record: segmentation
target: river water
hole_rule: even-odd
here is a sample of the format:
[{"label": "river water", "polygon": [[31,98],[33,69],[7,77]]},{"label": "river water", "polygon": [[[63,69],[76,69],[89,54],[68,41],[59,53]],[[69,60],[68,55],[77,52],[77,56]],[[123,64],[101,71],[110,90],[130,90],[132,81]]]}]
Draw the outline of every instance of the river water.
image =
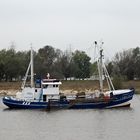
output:
[{"label": "river water", "polygon": [[110,109],[105,109],[97,110],[99,109],[77,110],[54,110],[50,111],[42,110],[19,110],[9,109],[1,103],[0,106],[0,140],[140,140],[140,95],[135,95],[130,108]]}]

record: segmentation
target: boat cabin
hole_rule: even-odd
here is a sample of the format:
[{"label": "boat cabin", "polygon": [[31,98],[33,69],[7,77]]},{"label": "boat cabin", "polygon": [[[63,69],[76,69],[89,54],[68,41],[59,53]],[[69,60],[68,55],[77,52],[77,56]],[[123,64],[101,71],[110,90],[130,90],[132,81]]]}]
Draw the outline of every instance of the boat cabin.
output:
[{"label": "boat cabin", "polygon": [[58,100],[56,99],[60,99],[59,90],[59,86],[62,84],[61,81],[54,79],[41,79],[43,80],[37,79],[35,83],[35,87],[31,88],[29,87],[25,87],[22,91],[17,93],[16,95],[17,99],[29,101],[42,101],[47,102],[51,99]]},{"label": "boat cabin", "polygon": [[59,87],[62,83],[58,80],[54,79],[43,79],[41,82],[42,91],[43,101],[49,101],[49,99],[55,99],[53,100],[57,99],[60,99],[59,91]]}]

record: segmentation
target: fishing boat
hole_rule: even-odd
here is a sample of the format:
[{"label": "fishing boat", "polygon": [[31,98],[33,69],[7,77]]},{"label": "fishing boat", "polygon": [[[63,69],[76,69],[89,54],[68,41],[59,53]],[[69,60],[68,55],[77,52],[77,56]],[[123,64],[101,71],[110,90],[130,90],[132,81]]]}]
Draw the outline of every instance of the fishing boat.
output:
[{"label": "fishing boat", "polygon": [[[49,76],[50,78],[49,72],[46,77],[47,78],[42,79],[38,79],[34,80],[34,74],[33,57],[33,51],[31,47],[30,60],[30,62],[27,69],[21,88],[21,91],[20,91],[16,93],[16,97],[5,96],[3,99],[3,103],[10,108],[30,109],[46,109],[48,108],[48,104],[49,100],[58,99],[59,99],[59,85],[61,85],[61,81],[56,79],[50,79]],[[27,78],[30,77],[30,83],[27,84]]]},{"label": "fishing boat", "polygon": [[[59,88],[61,84],[62,84],[60,80],[54,79],[50,79],[50,74],[48,73],[45,79],[38,79],[34,81],[33,57],[33,51],[31,48],[31,58],[22,86],[21,91],[16,94],[16,97],[9,97],[7,96],[3,98],[3,103],[10,108],[31,109],[84,109],[99,109],[108,108],[123,107],[130,106],[130,102],[132,99],[135,91],[132,89],[115,90],[112,82],[107,70],[103,61],[103,50],[101,46],[98,46],[97,42],[95,40],[95,48],[97,48],[98,55],[97,60],[99,76],[100,89],[91,94],[87,94],[83,92],[79,93],[75,95],[64,95],[60,93]],[[106,80],[108,84],[109,90],[104,92],[103,87],[103,74],[106,79]],[[26,82],[28,75],[30,69],[30,86],[26,86]]]}]

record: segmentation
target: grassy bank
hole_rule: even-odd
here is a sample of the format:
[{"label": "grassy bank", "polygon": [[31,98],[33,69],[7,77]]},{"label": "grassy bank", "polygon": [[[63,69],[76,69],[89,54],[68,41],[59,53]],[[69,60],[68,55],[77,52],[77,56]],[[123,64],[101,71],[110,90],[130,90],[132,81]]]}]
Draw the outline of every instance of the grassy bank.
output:
[{"label": "grassy bank", "polygon": [[136,93],[136,94],[140,94],[140,81],[124,81],[126,82],[122,82],[122,88],[126,89],[127,88],[134,88]]},{"label": "grassy bank", "polygon": [[[65,90],[77,91],[81,92],[82,91],[89,90],[93,91],[94,90],[99,89],[99,85],[98,81],[86,80],[72,80],[70,81],[62,81],[62,85],[60,86],[60,90],[64,91]],[[21,84],[21,82],[0,82],[0,90],[20,90]],[[130,88],[134,87],[136,91],[136,93],[140,93],[140,81],[126,81],[122,82],[122,89],[129,88]],[[105,82],[104,87],[107,91],[107,83],[106,84]]]},{"label": "grassy bank", "polygon": [[[90,81],[84,80],[86,81],[80,80],[82,81],[62,81],[63,83],[60,88],[60,89],[65,90],[69,90],[71,89],[79,91],[84,91],[85,89],[88,90],[93,90],[91,91],[98,89],[99,89],[99,85],[98,81]],[[139,94],[140,94],[140,81],[123,81],[122,84],[122,88],[120,89],[124,89],[135,88],[136,93]],[[104,84],[104,89],[107,90],[108,88],[106,81]]]},{"label": "grassy bank", "polygon": [[21,82],[0,82],[0,90],[19,90],[21,87]]}]

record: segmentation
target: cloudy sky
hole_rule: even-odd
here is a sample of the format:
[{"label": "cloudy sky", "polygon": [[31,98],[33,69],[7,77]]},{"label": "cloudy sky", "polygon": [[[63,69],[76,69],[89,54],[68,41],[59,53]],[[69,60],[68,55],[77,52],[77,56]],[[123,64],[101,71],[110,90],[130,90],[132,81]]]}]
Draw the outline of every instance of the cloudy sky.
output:
[{"label": "cloudy sky", "polygon": [[76,49],[89,51],[92,46],[95,40],[100,41],[100,40],[104,41],[104,47],[110,55],[112,55],[121,50],[129,48],[134,48],[140,45],[140,0],[0,0],[0,49],[7,48],[11,45],[11,42],[15,42],[16,50],[29,50],[30,46],[30,43],[32,43],[35,50],[46,45],[51,45],[56,48],[63,50],[71,46],[72,49]]}]

